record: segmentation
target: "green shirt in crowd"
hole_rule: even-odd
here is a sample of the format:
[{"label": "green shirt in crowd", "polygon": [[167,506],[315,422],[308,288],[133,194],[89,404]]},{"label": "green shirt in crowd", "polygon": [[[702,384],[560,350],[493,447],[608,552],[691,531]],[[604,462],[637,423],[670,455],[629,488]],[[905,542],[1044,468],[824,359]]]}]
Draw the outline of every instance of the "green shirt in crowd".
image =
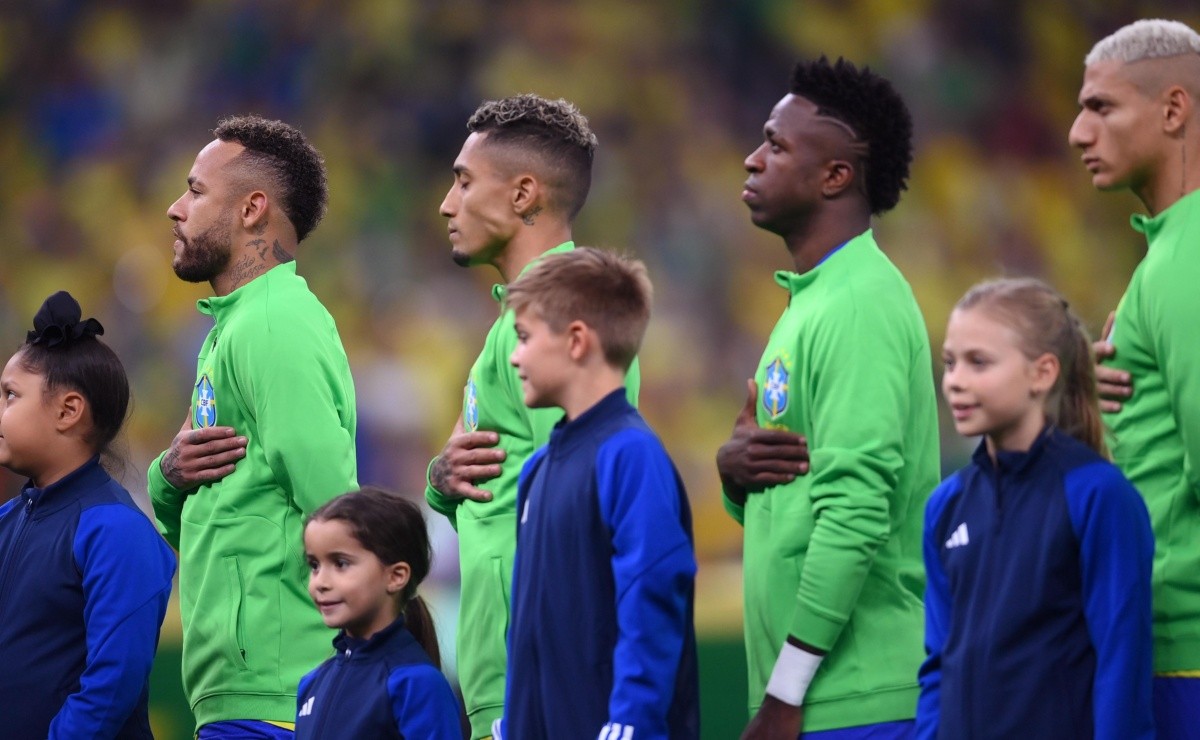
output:
[{"label": "green shirt in crowd", "polygon": [[330,655],[330,635],[307,592],[308,571],[302,541],[304,517],[335,496],[356,488],[355,397],[349,366],[335,323],[290,262],[278,266],[225,296],[200,300],[198,309],[215,320],[199,354],[191,408],[192,427],[228,426],[247,439],[246,454],[227,477],[185,492],[175,488],[162,475],[159,456],[148,469],[148,488],[161,533],[180,553],[179,582],[183,638],[183,685],[198,726],[222,720],[295,721],[297,681]]},{"label": "green shirt in crowd", "polygon": [[924,657],[922,531],[924,503],[939,481],[938,427],[929,342],[924,322],[909,284],[877,246],[870,230],[848,242],[807,273],[777,272],[776,281],[790,292],[789,304],[773,330],[755,375],[758,386],[757,420],[761,427],[789,430],[807,436],[812,471],[788,483],[750,494],[743,510],[726,498],[726,507],[744,526],[744,629],[748,660],[750,712],[757,712],[774,665],[788,635],[827,652],[804,699],[804,732],[809,732],[914,718],[918,693],[917,670]]}]

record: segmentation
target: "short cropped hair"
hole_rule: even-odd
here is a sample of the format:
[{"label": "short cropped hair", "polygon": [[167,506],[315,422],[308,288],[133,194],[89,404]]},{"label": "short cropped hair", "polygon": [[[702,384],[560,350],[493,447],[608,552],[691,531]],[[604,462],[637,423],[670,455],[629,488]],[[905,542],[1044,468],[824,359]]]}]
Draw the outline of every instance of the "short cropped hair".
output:
[{"label": "short cropped hair", "polygon": [[1127,25],[1095,44],[1085,59],[1085,65],[1089,66],[1095,63],[1107,61],[1118,61],[1124,63],[1189,54],[1200,54],[1200,34],[1181,22],[1162,19],[1143,19]]},{"label": "short cropped hair", "polygon": [[831,64],[824,55],[816,60],[797,64],[792,75],[791,92],[812,102],[821,114],[837,119],[851,128],[859,140],[868,146],[865,162],[865,188],[871,213],[877,215],[890,210],[899,202],[901,191],[905,189],[912,157],[912,119],[906,104],[888,80],[876,74],[868,67],[858,68],[842,58]]},{"label": "short cropped hair", "polygon": [[295,229],[298,241],[303,241],[325,215],[328,196],[327,176],[323,157],[306,139],[298,129],[282,121],[265,119],[254,115],[226,117],[220,120],[213,133],[221,141],[239,143],[246,149],[233,161],[255,175],[265,177],[278,196],[281,208]]},{"label": "short cropped hair", "polygon": [[606,361],[615,368],[628,369],[639,351],[650,317],[653,289],[644,264],[640,261],[595,248],[580,247],[570,251],[546,256],[537,261],[507,288],[506,305],[514,311],[532,310],[556,332],[563,332],[572,321],[582,321],[598,335]]},{"label": "short cropped hair", "polygon": [[597,140],[586,119],[575,105],[563,99],[551,100],[532,94],[522,94],[483,103],[468,120],[467,127],[470,132],[486,134],[486,145],[499,145],[510,148],[539,176],[549,191],[549,206],[572,221],[585,202],[590,189],[592,165]]}]

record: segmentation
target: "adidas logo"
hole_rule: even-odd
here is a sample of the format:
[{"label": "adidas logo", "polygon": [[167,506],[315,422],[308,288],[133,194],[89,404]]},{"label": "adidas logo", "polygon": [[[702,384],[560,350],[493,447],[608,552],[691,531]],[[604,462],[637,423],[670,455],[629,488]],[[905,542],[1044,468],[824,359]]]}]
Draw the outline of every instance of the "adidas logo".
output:
[{"label": "adidas logo", "polygon": [[311,715],[315,698],[316,697],[310,697],[302,706],[297,716],[303,717]]},{"label": "adidas logo", "polygon": [[969,536],[966,522],[959,524],[945,543],[945,548],[949,549],[964,546],[969,544]]}]

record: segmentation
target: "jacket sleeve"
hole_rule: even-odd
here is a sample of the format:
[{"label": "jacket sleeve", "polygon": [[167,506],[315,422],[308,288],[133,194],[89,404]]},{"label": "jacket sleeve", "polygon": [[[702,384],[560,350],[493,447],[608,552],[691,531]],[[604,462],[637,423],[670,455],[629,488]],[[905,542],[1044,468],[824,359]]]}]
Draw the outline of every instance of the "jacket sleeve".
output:
[{"label": "jacket sleeve", "polygon": [[55,740],[91,737],[115,737],[145,693],[171,588],[176,559],[141,512],[122,504],[109,504],[90,508],[81,513],[73,545],[74,560],[82,575],[87,656],[78,691],[70,695],[51,723],[49,737]]},{"label": "jacket sleeve", "polygon": [[147,490],[153,509],[158,529],[169,544],[178,551],[181,525],[181,514],[188,492],[176,488],[166,480],[161,471],[161,461],[166,454],[165,450],[151,463],[147,473]]},{"label": "jacket sleeve", "polygon": [[1093,702],[1096,738],[1127,739],[1154,737],[1152,702],[1153,650],[1151,595],[1151,577],[1154,549],[1152,529],[1143,499],[1114,466],[1100,462],[1072,472],[1066,482],[1069,515],[1080,544],[1085,618],[1096,656]]},{"label": "jacket sleeve", "polygon": [[620,724],[622,733],[632,726],[634,738],[667,736],[667,716],[674,694],[678,667],[692,630],[692,604],[696,566],[690,531],[686,527],[685,495],[670,459],[656,438],[642,430],[628,430],[618,433],[602,446],[597,456],[596,481],[602,518],[607,524],[612,537],[612,565],[617,605],[617,639],[613,659],[613,686],[609,702],[609,734]]},{"label": "jacket sleeve", "polygon": [[239,337],[236,380],[244,405],[257,421],[258,442],[277,481],[288,492],[297,508],[306,515],[334,497],[357,487],[354,390],[346,359],[335,329],[318,321],[301,322],[290,316],[291,325],[271,308],[264,319],[267,325],[259,333]]},{"label": "jacket sleeve", "polygon": [[461,740],[462,732],[459,723],[459,707],[458,702],[447,680],[432,664],[401,665],[390,673],[387,683],[387,689],[397,729],[402,737],[435,740]]},{"label": "jacket sleeve", "polygon": [[934,740],[937,736],[940,714],[941,667],[942,653],[949,630],[952,611],[948,579],[940,558],[942,539],[938,526],[946,507],[957,489],[957,475],[942,484],[931,497],[926,507],[923,532],[923,555],[927,578],[925,596],[925,648],[927,655],[918,672],[920,690],[916,715],[916,737],[920,740]]},{"label": "jacket sleeve", "polygon": [[890,536],[893,499],[904,462],[904,433],[909,427],[909,377],[916,363],[916,353],[928,351],[911,340],[911,329],[903,320],[907,315],[886,301],[848,300],[830,308],[814,329],[807,377],[799,378],[812,402],[810,484],[813,524],[797,592],[790,634],[800,641],[821,650],[830,650],[850,617],[877,552]]}]

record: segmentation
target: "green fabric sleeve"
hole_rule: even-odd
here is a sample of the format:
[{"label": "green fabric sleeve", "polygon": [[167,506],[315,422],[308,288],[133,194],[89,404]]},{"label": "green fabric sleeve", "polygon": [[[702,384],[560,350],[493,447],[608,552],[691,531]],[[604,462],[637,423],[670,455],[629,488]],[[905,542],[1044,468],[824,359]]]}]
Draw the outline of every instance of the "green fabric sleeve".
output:
[{"label": "green fabric sleeve", "polygon": [[291,321],[287,326],[277,326],[246,340],[235,354],[237,365],[233,376],[239,380],[242,399],[257,421],[258,442],[277,481],[305,516],[332,498],[357,487],[355,441],[342,417],[353,412],[353,387],[335,336],[324,335],[316,322]]},{"label": "green fabric sleeve", "polygon": [[158,527],[164,538],[172,547],[178,550],[181,525],[181,513],[187,493],[176,488],[166,480],[161,471],[161,462],[166,453],[165,450],[151,463],[147,472],[147,492],[152,504]]},{"label": "green fabric sleeve", "polygon": [[744,525],[744,505],[739,505],[733,501],[723,488],[722,494],[723,506],[727,513],[740,525]]},{"label": "green fabric sleeve", "polygon": [[902,320],[909,312],[899,311],[885,297],[860,295],[854,300],[838,302],[816,326],[809,374],[802,381],[810,386],[813,400],[811,442],[811,497],[814,525],[799,583],[790,634],[819,650],[830,650],[850,616],[879,547],[887,541],[890,531],[890,503],[903,463],[903,437],[908,416],[908,369],[913,367],[909,328]]}]

